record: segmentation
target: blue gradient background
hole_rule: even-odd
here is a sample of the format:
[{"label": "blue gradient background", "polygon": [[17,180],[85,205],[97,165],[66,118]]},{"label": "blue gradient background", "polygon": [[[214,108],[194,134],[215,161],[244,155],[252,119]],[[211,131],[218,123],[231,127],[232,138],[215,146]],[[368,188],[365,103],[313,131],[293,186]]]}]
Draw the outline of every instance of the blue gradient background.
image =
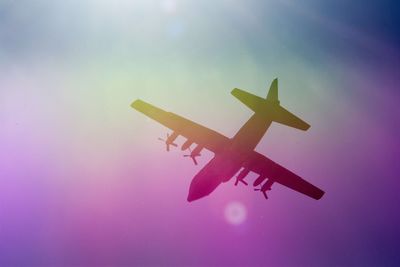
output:
[{"label": "blue gradient background", "polygon": [[[400,265],[399,161],[400,39],[399,6],[396,1],[303,1],[283,0],[261,1],[157,1],[89,0],[53,1],[47,0],[23,1],[1,0],[0,8],[0,266],[210,266],[396,266]],[[190,204],[185,201],[190,180],[212,155],[206,152],[197,168],[177,150],[167,154],[156,139],[168,130],[131,109],[128,105],[137,97],[232,136],[252,113],[230,95],[231,88],[238,87],[262,96],[274,77],[279,77],[281,103],[311,124],[310,131],[303,132],[274,124],[256,149],[325,190],[327,194],[318,202],[275,184],[267,202],[250,188],[234,187],[232,182],[222,185],[209,197]],[[242,203],[248,212],[245,221],[238,225],[231,225],[225,217],[225,209],[233,200]]]}]

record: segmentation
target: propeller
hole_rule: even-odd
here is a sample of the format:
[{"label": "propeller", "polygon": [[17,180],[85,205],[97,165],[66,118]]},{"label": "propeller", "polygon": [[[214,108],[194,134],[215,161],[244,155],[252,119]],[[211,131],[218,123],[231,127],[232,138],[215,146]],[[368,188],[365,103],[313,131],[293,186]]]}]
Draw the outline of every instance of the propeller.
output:
[{"label": "propeller", "polygon": [[195,165],[198,165],[198,163],[196,159],[196,157],[201,156],[201,154],[200,153],[196,154],[193,154],[192,150],[191,150],[189,146],[188,151],[189,149],[190,154],[187,154],[183,156],[186,157],[190,157],[193,161]]},{"label": "propeller", "polygon": [[274,182],[275,181],[271,179],[267,179],[269,180],[261,186],[261,188],[257,189],[259,188],[254,189],[254,191],[261,191],[265,197],[267,200],[268,198],[266,192],[267,191],[271,190],[271,186],[272,186]]},{"label": "propeller", "polygon": [[262,190],[258,188],[254,189],[254,191],[261,191],[266,199],[268,199],[268,197],[265,190]]},{"label": "propeller", "polygon": [[166,145],[166,150],[169,151],[170,151],[170,147],[171,145],[175,147],[179,146],[168,139],[170,139],[170,135],[168,132],[166,136],[168,137],[166,139],[160,138],[158,138],[158,140],[163,141]]},{"label": "propeller", "polygon": [[237,186],[239,182],[241,182],[245,185],[247,186],[249,184],[244,180],[244,176],[243,178],[239,178],[239,176],[236,177],[235,186]]},{"label": "propeller", "polygon": [[244,168],[236,177],[235,186],[237,186],[239,182],[241,182],[245,185],[247,186],[249,184],[244,180],[247,175],[249,174],[250,170],[248,168]]}]

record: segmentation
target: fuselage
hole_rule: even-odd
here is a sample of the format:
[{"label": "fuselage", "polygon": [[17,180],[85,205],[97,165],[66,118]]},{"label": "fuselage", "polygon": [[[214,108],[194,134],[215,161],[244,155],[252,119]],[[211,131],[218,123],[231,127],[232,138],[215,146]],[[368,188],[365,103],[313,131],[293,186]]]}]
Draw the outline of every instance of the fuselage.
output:
[{"label": "fuselage", "polygon": [[[179,135],[187,139],[181,148],[182,152],[187,150],[191,153],[183,156],[192,158],[194,164],[198,165],[196,159],[204,148],[214,153],[214,158],[202,169],[196,174],[191,183],[188,196],[188,201],[192,201],[208,195],[216,189],[221,183],[229,181],[237,172],[235,184],[241,183],[248,185],[244,178],[251,172],[259,175],[253,183],[254,187],[262,186],[254,190],[261,191],[267,199],[266,191],[270,190],[272,184],[276,182],[315,199],[320,199],[324,193],[321,189],[311,184],[294,173],[254,150],[273,121],[291,127],[305,131],[309,129],[310,125],[280,105],[278,94],[278,80],[274,79],[265,98],[258,96],[237,88],[232,89],[231,94],[255,113],[240,129],[231,139],[224,135],[178,115],[161,109],[139,99],[133,102],[130,106],[174,131],[166,139],[158,138],[165,143],[167,152],[171,146],[178,146],[174,142]],[[191,150],[191,144],[196,144],[195,148]]]},{"label": "fuselage", "polygon": [[229,181],[243,166],[271,124],[272,120],[256,113],[242,126],[242,127],[224,148],[216,153],[214,157],[193,179],[189,188],[188,201],[193,201],[208,195],[216,189],[221,183]]}]

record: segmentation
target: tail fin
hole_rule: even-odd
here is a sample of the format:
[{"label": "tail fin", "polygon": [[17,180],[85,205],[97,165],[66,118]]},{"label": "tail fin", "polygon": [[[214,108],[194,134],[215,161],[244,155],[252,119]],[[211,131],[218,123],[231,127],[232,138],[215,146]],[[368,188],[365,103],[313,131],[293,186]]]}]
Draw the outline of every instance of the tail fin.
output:
[{"label": "tail fin", "polygon": [[277,78],[272,81],[272,82],[266,99],[269,101],[279,103],[278,94],[278,82]]},{"label": "tail fin", "polygon": [[260,114],[273,121],[295,128],[302,130],[306,130],[309,129],[310,125],[281,106],[278,97],[278,80],[274,79],[271,85],[268,93],[266,99],[260,97],[247,92],[237,88],[233,89],[231,93],[238,99],[248,107],[256,113]]}]

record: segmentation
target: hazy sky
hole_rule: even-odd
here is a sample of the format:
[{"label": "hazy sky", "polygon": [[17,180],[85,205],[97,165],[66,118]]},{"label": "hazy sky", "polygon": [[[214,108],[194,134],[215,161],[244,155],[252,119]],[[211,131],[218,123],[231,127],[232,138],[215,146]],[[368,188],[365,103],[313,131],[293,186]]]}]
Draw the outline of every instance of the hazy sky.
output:
[{"label": "hazy sky", "polygon": [[[68,265],[208,266],[397,266],[400,262],[396,246],[400,237],[398,208],[399,168],[399,66],[400,54],[399,5],[394,1],[293,1],[289,0],[255,1],[223,0],[211,1],[167,0],[163,1],[83,0],[60,1],[40,0],[31,1],[1,0],[0,8],[0,266]],[[231,137],[252,113],[229,93],[235,86],[264,97],[274,77],[279,77],[279,92],[281,104],[311,124],[310,131],[304,132],[274,124],[256,149],[325,190],[327,194],[318,202],[275,184],[268,201],[250,188],[233,186],[233,181],[223,185],[207,198],[193,203],[186,203],[189,181],[213,155],[205,150],[197,168],[177,150],[167,154],[158,139],[169,131],[130,108],[130,102],[139,98],[203,124]],[[237,204],[244,208],[245,215],[240,223],[232,224],[228,208]]]}]

